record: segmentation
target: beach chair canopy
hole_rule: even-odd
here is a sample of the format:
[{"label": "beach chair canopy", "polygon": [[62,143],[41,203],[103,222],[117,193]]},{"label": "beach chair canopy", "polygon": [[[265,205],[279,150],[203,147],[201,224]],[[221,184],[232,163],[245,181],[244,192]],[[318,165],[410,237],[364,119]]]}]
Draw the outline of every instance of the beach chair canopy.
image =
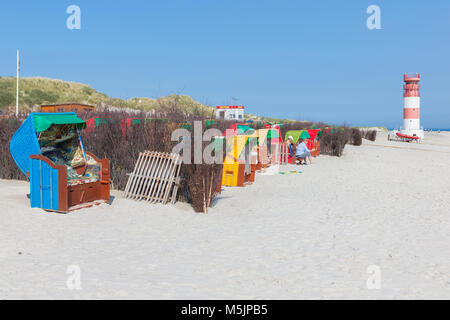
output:
[{"label": "beach chair canopy", "polygon": [[269,129],[267,136],[268,139],[274,139],[279,138],[281,137],[279,132],[275,129],[271,128],[273,129]]},{"label": "beach chair canopy", "polygon": [[[226,147],[226,141],[224,136],[215,136],[214,138],[213,136],[212,142],[214,146],[214,152],[217,153],[223,151],[224,145],[224,143]],[[228,151],[227,149],[224,150]]]},{"label": "beach chair canopy", "polygon": [[272,143],[282,143],[281,131],[280,130],[279,125],[275,125],[271,127],[268,132],[267,139],[271,139]]},{"label": "beach chair canopy", "polygon": [[89,134],[90,133],[97,127],[100,125],[105,124],[109,124],[107,123],[113,124],[115,123],[114,119],[110,118],[106,118],[94,117],[87,120],[86,121],[86,126],[85,133]]},{"label": "beach chair canopy", "polygon": [[68,146],[67,150],[73,154],[70,154],[72,160],[76,150],[77,154],[76,160],[81,159],[82,162],[85,158],[84,150],[82,146],[82,143],[77,131],[85,128],[87,124],[72,111],[67,113],[31,113],[17,130],[11,139],[10,144],[10,152],[12,157],[21,171],[26,175],[30,170],[30,155],[41,154],[43,149],[47,150],[56,143],[62,144],[71,141],[75,140],[79,142],[79,149],[77,144],[76,149]]},{"label": "beach chair canopy", "polygon": [[249,126],[248,124],[242,123],[234,123],[236,124],[232,124],[223,134],[225,136],[226,134],[231,132],[232,135],[247,135],[252,133],[254,129]]},{"label": "beach chair canopy", "polygon": [[337,132],[345,130],[343,128],[335,127],[327,127],[323,130],[326,132],[330,134],[333,134]]},{"label": "beach chair canopy", "polygon": [[76,124],[78,129],[82,129],[86,128],[86,122],[80,118],[74,113],[31,113],[30,115],[33,119],[35,128],[37,132],[41,132],[47,130],[50,126],[54,124],[58,125],[65,124]]},{"label": "beach chair canopy", "polygon": [[307,130],[291,130],[287,132],[285,136],[285,140],[287,140],[289,136],[292,136],[294,140],[294,143],[298,143],[297,142],[300,138],[305,139],[310,139],[311,137],[308,132]]},{"label": "beach chair canopy", "polygon": [[238,158],[240,158],[247,144],[250,137],[251,136],[243,135],[237,135],[235,136],[230,136],[226,138],[226,152],[225,163],[231,163],[236,162]]},{"label": "beach chair canopy", "polygon": [[100,118],[96,117],[98,118],[93,118],[94,120],[95,126],[97,126],[101,124],[114,123],[114,120],[111,118]]},{"label": "beach chair canopy", "polygon": [[309,129],[311,130],[307,130],[308,134],[310,135],[310,139],[313,140],[317,137],[320,131],[319,129]]},{"label": "beach chair canopy", "polygon": [[214,125],[215,125],[218,123],[214,120],[206,120],[205,122],[205,126],[208,127]]},{"label": "beach chair canopy", "polygon": [[106,118],[94,117],[85,121],[88,127],[90,126],[94,126],[96,127],[100,125],[101,124],[105,124],[109,123],[113,124],[115,123],[114,119],[110,118]]},{"label": "beach chair canopy", "polygon": [[237,128],[237,134],[247,134],[251,132],[248,132],[254,130],[254,129],[246,125],[238,125]]},{"label": "beach chair canopy", "polygon": [[236,123],[232,124],[229,128],[229,129],[237,131],[238,129],[244,132],[245,131],[251,128],[249,125],[250,124],[244,123]]}]

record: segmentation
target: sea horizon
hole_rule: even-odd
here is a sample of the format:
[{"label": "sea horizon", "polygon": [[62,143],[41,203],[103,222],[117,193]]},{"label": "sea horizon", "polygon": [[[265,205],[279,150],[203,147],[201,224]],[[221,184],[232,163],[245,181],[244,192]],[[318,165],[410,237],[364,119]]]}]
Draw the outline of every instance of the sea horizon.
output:
[{"label": "sea horizon", "polygon": [[[450,128],[424,128],[425,131],[450,131]],[[395,130],[400,130],[397,128],[386,128],[390,131]]]}]

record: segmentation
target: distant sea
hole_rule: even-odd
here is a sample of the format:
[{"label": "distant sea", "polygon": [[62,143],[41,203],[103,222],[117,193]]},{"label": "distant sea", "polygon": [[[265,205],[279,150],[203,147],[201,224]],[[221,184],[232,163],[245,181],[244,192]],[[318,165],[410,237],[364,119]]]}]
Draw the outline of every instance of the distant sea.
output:
[{"label": "distant sea", "polygon": [[[435,128],[427,128],[423,129],[426,131],[430,131],[430,130],[434,132],[439,131],[450,131],[450,128],[445,129]],[[400,130],[397,128],[388,128],[389,131],[396,130]]]}]

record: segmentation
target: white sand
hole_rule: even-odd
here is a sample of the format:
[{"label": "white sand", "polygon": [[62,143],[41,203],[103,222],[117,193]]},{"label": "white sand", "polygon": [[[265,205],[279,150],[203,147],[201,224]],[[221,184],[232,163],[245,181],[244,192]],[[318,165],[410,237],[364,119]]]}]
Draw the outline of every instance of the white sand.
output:
[{"label": "white sand", "polygon": [[[380,133],[377,142],[365,141],[362,147],[347,146],[342,158],[319,156],[312,166],[286,168],[303,170],[302,174],[266,176],[259,175],[253,185],[245,188],[226,188],[208,215],[196,214],[185,204],[161,206],[124,200],[117,191],[111,206],[106,205],[74,212],[68,215],[51,213],[29,208],[28,182],[0,180],[0,299],[94,298],[183,299],[272,299],[349,298],[364,299],[407,298],[450,298],[450,134],[428,133],[422,145],[386,141],[386,133]],[[68,265],[78,265],[81,270],[81,290],[69,290],[66,285]],[[367,289],[366,281],[370,275],[366,272],[369,265],[379,266],[381,271],[381,289]]]}]

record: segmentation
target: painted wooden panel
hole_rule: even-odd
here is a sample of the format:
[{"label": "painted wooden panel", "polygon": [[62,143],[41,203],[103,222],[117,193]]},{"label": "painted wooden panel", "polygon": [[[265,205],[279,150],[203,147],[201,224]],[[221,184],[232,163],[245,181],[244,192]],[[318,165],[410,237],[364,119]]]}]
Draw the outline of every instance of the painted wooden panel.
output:
[{"label": "painted wooden panel", "polygon": [[58,170],[50,167],[51,166],[43,161],[36,159],[30,159],[31,162],[30,167],[30,191],[31,207],[36,207],[48,210],[59,210],[59,205]]}]

